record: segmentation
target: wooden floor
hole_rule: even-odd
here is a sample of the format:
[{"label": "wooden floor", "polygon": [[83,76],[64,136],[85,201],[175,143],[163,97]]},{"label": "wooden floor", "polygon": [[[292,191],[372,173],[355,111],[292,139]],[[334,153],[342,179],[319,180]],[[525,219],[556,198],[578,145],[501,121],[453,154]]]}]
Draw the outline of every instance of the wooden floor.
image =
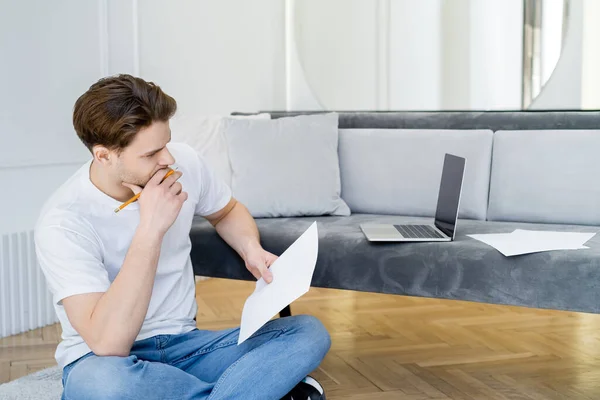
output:
[{"label": "wooden floor", "polygon": [[[600,399],[600,315],[538,310],[522,308],[311,288],[310,292],[294,303],[292,308],[293,314],[304,313],[319,316],[332,335],[332,349],[314,375],[325,385],[328,399],[369,400],[400,399],[420,400],[429,399],[519,399],[523,400],[560,399]],[[60,335],[60,327],[56,325],[0,340],[0,383],[54,364],[53,354]],[[213,279],[198,283],[198,326],[204,329],[221,329],[239,325],[243,302],[253,289],[253,283]]]}]

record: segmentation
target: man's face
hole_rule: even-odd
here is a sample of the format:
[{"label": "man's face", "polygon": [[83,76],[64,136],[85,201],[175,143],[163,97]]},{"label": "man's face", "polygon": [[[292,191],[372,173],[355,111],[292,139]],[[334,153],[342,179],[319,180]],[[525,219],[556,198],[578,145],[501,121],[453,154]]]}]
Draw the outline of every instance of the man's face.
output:
[{"label": "man's face", "polygon": [[168,122],[154,122],[148,127],[144,128],[138,132],[134,139],[119,155],[114,166],[117,177],[123,182],[133,184],[144,187],[150,179],[156,172],[173,164],[176,161],[166,147],[167,143],[171,141],[171,134]]}]

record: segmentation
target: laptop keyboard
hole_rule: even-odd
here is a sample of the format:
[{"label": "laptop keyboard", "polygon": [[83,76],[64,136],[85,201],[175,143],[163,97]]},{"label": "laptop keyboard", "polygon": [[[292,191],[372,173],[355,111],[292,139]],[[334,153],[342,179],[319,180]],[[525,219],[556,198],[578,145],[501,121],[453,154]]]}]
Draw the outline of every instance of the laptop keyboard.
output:
[{"label": "laptop keyboard", "polygon": [[439,233],[429,225],[393,225],[404,237],[409,238],[442,238],[446,237]]}]

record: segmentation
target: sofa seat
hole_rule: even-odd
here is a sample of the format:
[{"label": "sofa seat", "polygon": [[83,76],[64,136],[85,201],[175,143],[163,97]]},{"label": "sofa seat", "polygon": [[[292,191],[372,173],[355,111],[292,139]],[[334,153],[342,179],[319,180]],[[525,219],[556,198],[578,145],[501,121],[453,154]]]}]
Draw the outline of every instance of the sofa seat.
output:
[{"label": "sofa seat", "polygon": [[[488,303],[597,313],[600,309],[600,235],[594,237],[586,244],[590,249],[554,251],[507,257],[488,245],[466,236],[470,234],[511,232],[515,229],[597,232],[599,227],[587,226],[500,222],[459,219],[455,242],[389,243],[373,243],[366,241],[358,224],[367,222],[384,223],[411,223],[432,222],[431,218],[378,215],[372,214],[354,214],[348,217],[324,216],[320,217],[272,218],[256,220],[264,248],[278,255],[288,247],[316,220],[319,232],[319,253],[312,283],[316,287],[331,288],[435,298],[454,299]],[[195,274],[204,276],[246,280],[255,280],[243,264],[242,260],[220,237],[208,222],[198,216],[194,221],[191,231],[192,251],[191,256]]]}]

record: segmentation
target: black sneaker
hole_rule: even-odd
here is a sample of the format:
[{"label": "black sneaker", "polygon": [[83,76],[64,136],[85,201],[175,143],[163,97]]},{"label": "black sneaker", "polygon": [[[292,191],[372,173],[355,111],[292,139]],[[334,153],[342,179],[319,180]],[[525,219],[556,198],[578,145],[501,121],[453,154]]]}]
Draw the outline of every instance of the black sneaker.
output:
[{"label": "black sneaker", "polygon": [[323,387],[315,379],[310,376],[308,376],[299,383],[285,396],[280,400],[326,400],[326,398]]}]

